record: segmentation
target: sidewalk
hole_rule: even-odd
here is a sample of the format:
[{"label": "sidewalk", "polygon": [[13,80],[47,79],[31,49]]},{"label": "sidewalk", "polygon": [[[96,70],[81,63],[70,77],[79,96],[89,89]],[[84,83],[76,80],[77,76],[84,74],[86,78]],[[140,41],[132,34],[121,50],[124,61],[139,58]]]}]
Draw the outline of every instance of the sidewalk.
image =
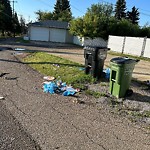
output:
[{"label": "sidewalk", "polygon": [[[6,108],[21,124],[24,130],[31,136],[34,141],[39,144],[42,150],[57,150],[55,149],[64,150],[118,150],[150,150],[150,137],[148,132],[140,127],[132,123],[125,118],[121,118],[117,116],[110,113],[109,109],[102,104],[91,105],[83,104],[77,104],[73,102],[76,98],[74,97],[66,97],[59,95],[52,95],[43,93],[42,88],[43,76],[26,65],[19,62],[11,55],[12,51],[0,51],[0,71],[3,73],[9,73],[5,76],[0,78],[0,93],[6,98],[2,102],[6,107]],[[83,96],[82,100],[89,101],[90,97]],[[13,138],[13,134],[9,136]],[[94,102],[95,100],[91,100]]]}]

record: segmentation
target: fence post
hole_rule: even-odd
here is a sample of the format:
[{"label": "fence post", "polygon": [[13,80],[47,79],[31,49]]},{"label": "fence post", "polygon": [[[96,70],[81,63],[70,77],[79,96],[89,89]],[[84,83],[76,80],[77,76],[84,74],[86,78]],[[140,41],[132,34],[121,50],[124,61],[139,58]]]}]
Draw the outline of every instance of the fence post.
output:
[{"label": "fence post", "polygon": [[126,37],[124,37],[122,49],[122,55],[124,53],[124,49],[125,45]]},{"label": "fence post", "polygon": [[141,54],[140,56],[141,58],[144,54],[146,43],[147,37],[148,36],[144,37],[142,48]]}]

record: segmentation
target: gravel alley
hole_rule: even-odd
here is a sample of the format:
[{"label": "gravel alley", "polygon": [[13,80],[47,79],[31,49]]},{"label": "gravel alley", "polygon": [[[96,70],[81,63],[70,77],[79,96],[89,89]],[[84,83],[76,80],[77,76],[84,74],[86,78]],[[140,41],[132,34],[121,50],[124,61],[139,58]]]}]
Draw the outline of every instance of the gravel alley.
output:
[{"label": "gravel alley", "polygon": [[[5,97],[0,102],[1,109],[0,114],[0,149],[9,150],[31,150],[29,149],[45,150],[99,150],[150,150],[150,131],[145,129],[133,123],[131,123],[127,118],[121,117],[111,113],[104,104],[92,105],[73,103],[76,97],[66,97],[56,94],[52,95],[43,93],[42,88],[43,76],[25,64],[21,63],[13,55],[14,51],[7,50],[3,51],[0,51],[0,73],[4,75],[0,79],[0,96]],[[82,99],[85,101],[92,100],[88,97],[83,95]]]}]

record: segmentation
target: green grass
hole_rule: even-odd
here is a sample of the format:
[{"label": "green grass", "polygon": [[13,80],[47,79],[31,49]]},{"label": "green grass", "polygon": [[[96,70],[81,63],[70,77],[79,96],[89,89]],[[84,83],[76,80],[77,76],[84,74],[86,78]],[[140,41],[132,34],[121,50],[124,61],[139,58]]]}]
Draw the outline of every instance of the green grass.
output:
[{"label": "green grass", "polygon": [[21,37],[20,37],[18,38],[17,38],[16,42],[23,43],[30,43],[30,41],[29,40],[25,40]]},{"label": "green grass", "polygon": [[48,54],[49,53],[39,52],[38,53],[34,53],[25,58],[24,57],[24,62],[28,64],[33,68],[36,70],[38,70],[41,74],[50,76],[54,76],[56,79],[60,79],[63,81],[61,82],[66,82],[68,86],[70,84],[77,88],[77,87],[83,89],[84,89],[84,84],[91,83],[95,82],[95,80],[92,76],[88,75],[85,74],[84,71],[83,71],[79,69],[84,67],[84,66],[78,63],[73,62],[63,58]]},{"label": "green grass", "polygon": [[91,90],[86,90],[85,93],[92,96],[96,98],[105,97],[107,97],[107,94],[105,93],[98,92]]},{"label": "green grass", "polygon": [[142,57],[135,56],[126,54],[119,53],[117,52],[109,51],[108,54],[115,55],[115,56],[128,57],[135,59],[141,60],[150,61],[150,58]]}]

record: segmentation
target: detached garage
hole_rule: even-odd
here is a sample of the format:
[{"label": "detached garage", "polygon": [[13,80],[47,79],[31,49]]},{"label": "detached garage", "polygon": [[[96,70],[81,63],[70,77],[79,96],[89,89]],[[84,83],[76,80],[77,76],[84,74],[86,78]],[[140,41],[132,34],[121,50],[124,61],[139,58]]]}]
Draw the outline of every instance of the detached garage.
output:
[{"label": "detached garage", "polygon": [[69,35],[69,24],[68,22],[56,21],[52,20],[48,20],[46,21],[36,22],[29,25],[29,38],[30,40],[39,41],[48,41],[55,42],[68,43],[72,43],[73,41],[73,37],[70,33]]}]

